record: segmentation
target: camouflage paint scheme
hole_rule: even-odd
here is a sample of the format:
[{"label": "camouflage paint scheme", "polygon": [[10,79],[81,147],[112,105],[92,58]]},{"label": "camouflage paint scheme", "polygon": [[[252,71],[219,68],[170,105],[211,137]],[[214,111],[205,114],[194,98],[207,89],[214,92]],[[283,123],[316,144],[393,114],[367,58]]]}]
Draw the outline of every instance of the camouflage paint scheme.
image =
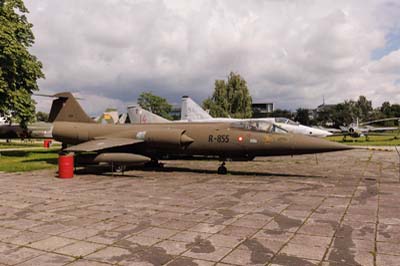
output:
[{"label": "camouflage paint scheme", "polygon": [[79,104],[70,93],[60,93],[55,95],[58,99],[54,100],[50,114],[50,119],[54,120],[53,137],[65,145],[74,145],[67,148],[66,151],[78,152],[89,151],[100,153],[126,153],[143,155],[155,160],[177,156],[215,156],[223,160],[231,159],[250,160],[257,156],[289,155],[328,152],[350,149],[348,146],[306,136],[288,134],[272,133],[247,128],[246,124],[242,129],[237,123],[167,123],[136,125],[123,125],[95,124],[85,113]]}]

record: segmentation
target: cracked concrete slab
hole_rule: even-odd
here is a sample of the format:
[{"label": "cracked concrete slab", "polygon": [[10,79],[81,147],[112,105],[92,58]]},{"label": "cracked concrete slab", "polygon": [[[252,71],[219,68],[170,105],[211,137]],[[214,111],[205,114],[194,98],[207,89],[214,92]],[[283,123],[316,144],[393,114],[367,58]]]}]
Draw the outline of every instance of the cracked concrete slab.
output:
[{"label": "cracked concrete slab", "polygon": [[112,265],[236,265],[366,265],[400,265],[400,193],[399,163],[395,152],[355,150],[343,152],[318,155],[318,165],[312,155],[306,156],[258,158],[251,162],[227,162],[230,175],[222,176],[212,172],[219,164],[214,161],[167,161],[165,170],[152,170],[134,169],[121,174],[111,175],[77,174],[74,179],[64,180],[55,178],[54,170],[34,171],[30,173],[0,173],[0,265]]}]

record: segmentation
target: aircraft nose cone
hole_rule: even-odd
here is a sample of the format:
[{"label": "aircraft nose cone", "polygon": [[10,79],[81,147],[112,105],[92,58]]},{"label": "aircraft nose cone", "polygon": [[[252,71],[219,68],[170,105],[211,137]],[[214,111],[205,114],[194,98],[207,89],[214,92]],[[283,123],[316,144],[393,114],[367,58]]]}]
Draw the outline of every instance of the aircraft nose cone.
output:
[{"label": "aircraft nose cone", "polygon": [[330,133],[330,132],[316,128],[311,128],[310,132],[310,136],[311,135],[319,137],[325,137],[333,134]]},{"label": "aircraft nose cone", "polygon": [[346,150],[353,149],[351,146],[349,146],[334,142],[322,139],[305,136],[297,135],[293,135],[292,140],[292,145],[294,153],[302,154],[309,153],[316,153],[329,152]]}]

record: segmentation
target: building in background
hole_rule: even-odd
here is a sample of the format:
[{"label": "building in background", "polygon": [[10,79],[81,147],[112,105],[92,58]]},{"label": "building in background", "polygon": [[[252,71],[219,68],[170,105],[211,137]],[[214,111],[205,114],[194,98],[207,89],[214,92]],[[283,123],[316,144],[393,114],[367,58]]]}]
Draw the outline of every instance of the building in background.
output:
[{"label": "building in background", "polygon": [[254,118],[261,117],[266,117],[267,115],[268,114],[273,112],[274,110],[274,103],[270,102],[254,102],[256,103],[252,103],[252,108],[253,116]]}]

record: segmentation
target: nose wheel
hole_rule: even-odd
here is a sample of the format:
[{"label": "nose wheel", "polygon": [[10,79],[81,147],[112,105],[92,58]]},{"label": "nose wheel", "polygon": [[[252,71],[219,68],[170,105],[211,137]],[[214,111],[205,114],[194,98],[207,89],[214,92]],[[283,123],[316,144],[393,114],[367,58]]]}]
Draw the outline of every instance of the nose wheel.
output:
[{"label": "nose wheel", "polygon": [[221,166],[218,167],[217,173],[221,175],[226,175],[227,173],[227,168],[225,167],[225,163],[224,161],[221,165]]},{"label": "nose wheel", "polygon": [[154,159],[152,159],[152,160],[144,164],[146,165],[143,165],[147,168],[162,169],[164,166],[164,164],[159,162],[158,160]]}]

